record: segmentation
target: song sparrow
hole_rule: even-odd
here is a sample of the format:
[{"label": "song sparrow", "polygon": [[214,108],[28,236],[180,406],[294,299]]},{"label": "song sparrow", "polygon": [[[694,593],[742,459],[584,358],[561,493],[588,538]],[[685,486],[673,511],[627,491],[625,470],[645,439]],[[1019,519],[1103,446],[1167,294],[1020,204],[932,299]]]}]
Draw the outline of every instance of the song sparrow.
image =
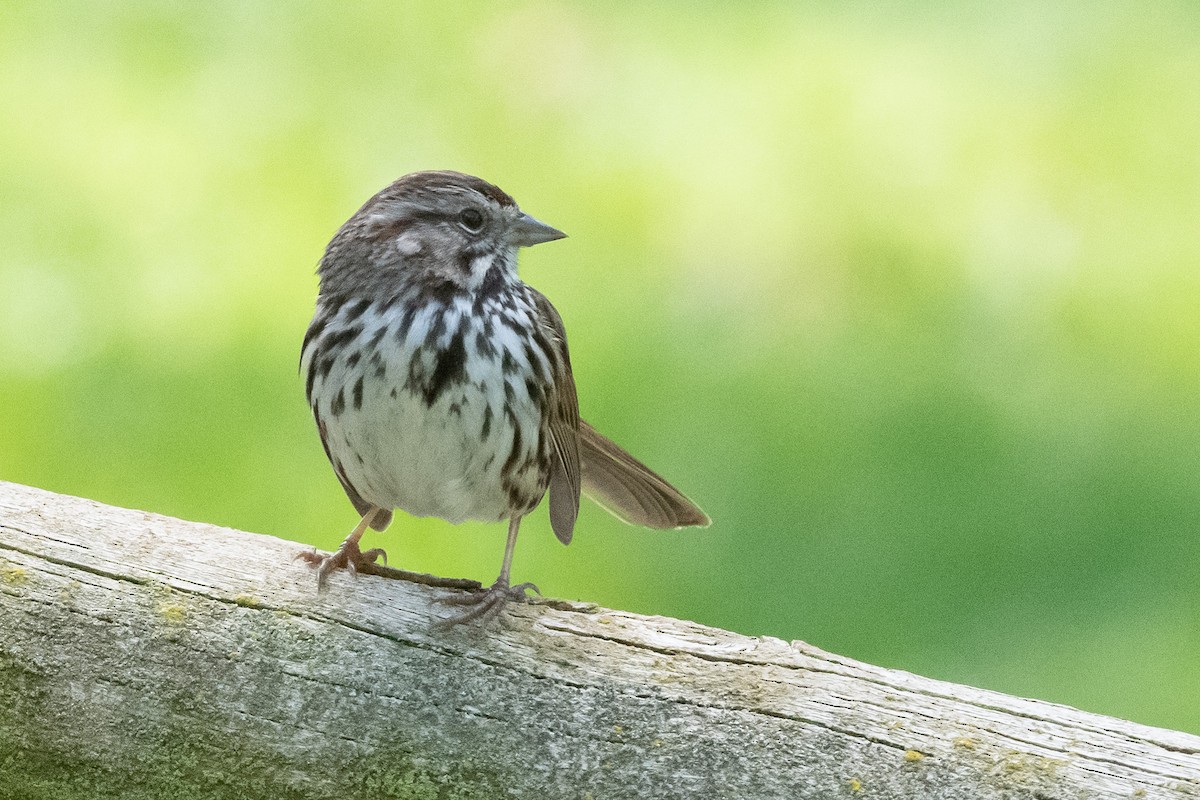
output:
[{"label": "song sparrow", "polygon": [[316,312],[304,338],[301,360],[309,400],[325,451],[348,497],[362,518],[334,555],[305,554],[319,568],[318,585],[334,568],[363,569],[385,554],[380,549],[361,552],[358,541],[368,526],[383,531],[396,507],[416,516],[436,516],[455,524],[468,519],[510,522],[500,576],[488,590],[448,601],[473,605],[455,621],[495,615],[509,599],[523,599],[533,584],[509,585],[510,567],[520,522],[548,492],[552,530],[565,545],[571,541],[581,490],[623,521],[658,529],[708,524],[708,517],[673,486],[580,419],[562,319],[548,300],[517,277],[517,249],[562,238],[566,234],[521,212],[509,195],[481,179],[456,172],[438,171],[408,174],[374,196],[336,232],[319,265],[320,288]]}]

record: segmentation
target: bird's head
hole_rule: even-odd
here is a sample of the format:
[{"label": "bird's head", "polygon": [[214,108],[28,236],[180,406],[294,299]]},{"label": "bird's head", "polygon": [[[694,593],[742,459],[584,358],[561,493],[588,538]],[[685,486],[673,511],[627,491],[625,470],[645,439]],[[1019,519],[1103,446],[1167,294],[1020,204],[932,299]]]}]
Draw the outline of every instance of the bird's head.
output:
[{"label": "bird's head", "polygon": [[452,171],[425,171],[404,176],[372,197],[342,226],[328,246],[319,268],[322,293],[392,295],[415,291],[472,293],[495,281],[516,282],[517,249],[566,237],[562,232],[523,213],[507,193],[480,178]]}]

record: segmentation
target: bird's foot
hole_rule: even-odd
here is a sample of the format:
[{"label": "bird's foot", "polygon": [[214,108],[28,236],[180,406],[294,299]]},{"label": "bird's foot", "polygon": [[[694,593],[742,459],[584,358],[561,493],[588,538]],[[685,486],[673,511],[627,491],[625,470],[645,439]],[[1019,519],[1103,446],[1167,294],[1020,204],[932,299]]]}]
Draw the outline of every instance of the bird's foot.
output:
[{"label": "bird's foot", "polygon": [[387,554],[382,548],[374,548],[363,553],[356,542],[347,540],[333,554],[322,554],[315,551],[301,551],[294,557],[318,568],[318,592],[323,591],[328,575],[337,569],[343,568],[355,575],[362,573],[388,578],[403,580],[428,586],[478,592],[482,586],[478,581],[458,578],[447,578],[399,569],[387,566]]},{"label": "bird's foot", "polygon": [[333,554],[322,554],[315,551],[302,551],[295,557],[317,567],[318,592],[323,591],[328,577],[335,569],[346,569],[353,575],[362,572],[372,573],[379,569],[376,562],[381,559],[384,565],[388,564],[386,552],[381,548],[373,548],[364,552],[360,548],[357,539],[347,538]]},{"label": "bird's foot", "polygon": [[466,594],[459,594],[439,599],[443,604],[467,607],[465,611],[441,621],[435,626],[443,629],[480,619],[486,622],[497,617],[509,602],[526,602],[526,592],[531,591],[540,595],[540,591],[534,583],[526,582],[511,587],[506,579],[498,579],[492,586],[482,591]]}]

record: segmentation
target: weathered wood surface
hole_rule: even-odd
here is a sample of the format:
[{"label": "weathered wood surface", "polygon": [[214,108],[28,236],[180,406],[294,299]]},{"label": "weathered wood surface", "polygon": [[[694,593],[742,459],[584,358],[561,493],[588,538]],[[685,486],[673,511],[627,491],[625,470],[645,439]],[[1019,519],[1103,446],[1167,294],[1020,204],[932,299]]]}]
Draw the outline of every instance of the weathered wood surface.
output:
[{"label": "weathered wood surface", "polygon": [[443,631],[431,626],[453,610],[430,602],[444,590],[370,576],[335,575],[326,594],[317,596],[311,570],[293,559],[294,543],[0,483],[0,798],[378,798],[1007,798],[1200,798],[1200,738],[854,662],[797,642],[753,638],[686,622],[569,604],[519,606],[509,613],[510,624]]}]

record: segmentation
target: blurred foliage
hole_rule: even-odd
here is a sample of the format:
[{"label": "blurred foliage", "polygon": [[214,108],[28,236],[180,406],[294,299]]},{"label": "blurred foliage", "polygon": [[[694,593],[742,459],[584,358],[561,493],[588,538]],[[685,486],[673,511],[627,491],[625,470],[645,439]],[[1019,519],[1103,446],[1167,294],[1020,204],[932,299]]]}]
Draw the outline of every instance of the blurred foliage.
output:
[{"label": "blurred foliage", "polygon": [[[553,594],[811,642],[866,661],[1200,733],[1200,469],[1200,10],[1188,3],[805,4],[779,3],[97,3],[7,3],[0,24],[0,476],[8,480],[332,547],[356,521],[320,450],[297,375],[298,347],[316,295],[315,264],[333,230],[376,190],[408,170],[452,167],[487,177],[572,238],[524,253],[523,275],[552,298],[568,323],[584,414],[699,500],[717,522],[705,532],[653,533],[626,528],[590,506],[569,549],[556,544],[542,512],[524,528],[513,575]],[[491,580],[499,567],[504,527],[401,518],[377,543],[404,567]]]}]

